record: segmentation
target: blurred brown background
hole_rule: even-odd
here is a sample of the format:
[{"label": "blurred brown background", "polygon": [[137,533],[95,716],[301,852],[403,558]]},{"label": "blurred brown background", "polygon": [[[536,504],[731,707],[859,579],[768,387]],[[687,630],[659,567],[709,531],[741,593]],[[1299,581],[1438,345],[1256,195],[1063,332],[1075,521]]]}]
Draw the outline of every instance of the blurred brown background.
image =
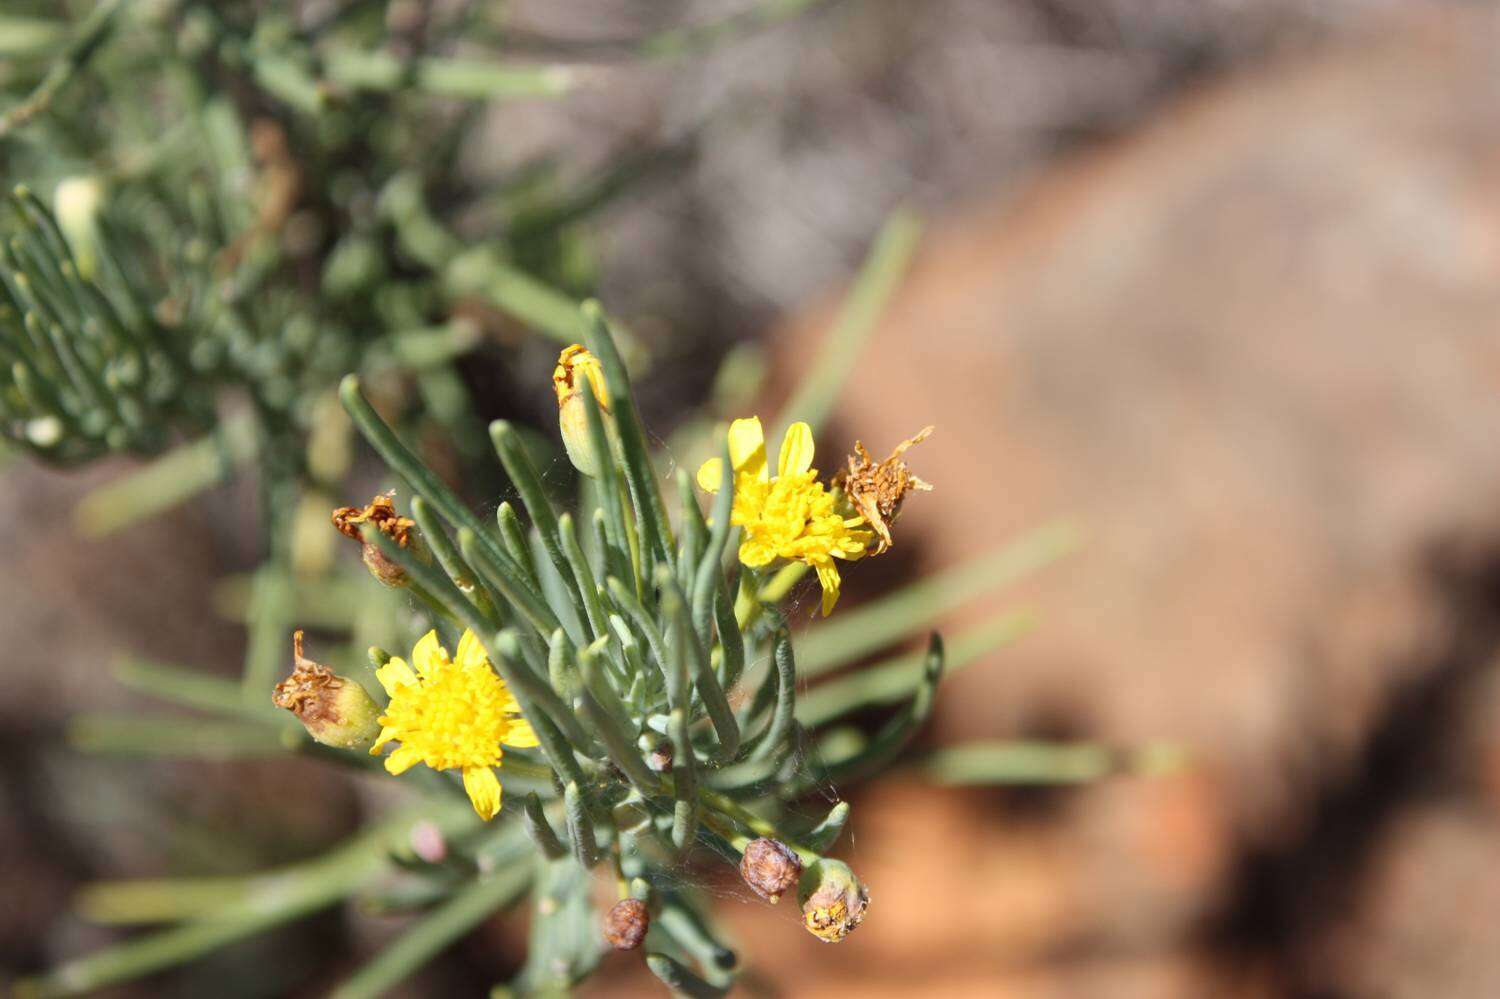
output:
[{"label": "blurred brown background", "polygon": [[[1500,993],[1500,953],[1489,941],[1500,904],[1500,712],[1494,669],[1500,648],[1500,91],[1495,13],[1486,5],[1068,0],[907,3],[848,1],[671,70],[599,63],[600,87],[562,105],[497,111],[493,169],[537,146],[569,142],[581,160],[628,137],[691,150],[684,167],[605,219],[606,296],[622,313],[674,317],[681,371],[705,365],[730,340],[765,335],[777,385],[789,385],[827,325],[828,307],[887,210],[914,201],[938,220],[823,439],[835,450],[857,435],[879,453],[929,421],[939,429],[910,459],[938,491],[910,502],[902,536],[916,570],[948,565],[1062,512],[1086,526],[1087,547],[993,607],[1033,606],[1042,624],[1018,646],[951,679],[924,744],[979,737],[1077,737],[1127,746],[1165,738],[1189,748],[1188,771],[1069,790],[941,791],[907,778],[853,793],[852,858],[873,892],[870,919],[843,947],[828,948],[797,930],[794,911],[767,913],[726,882],[722,904],[754,969],[746,994],[1009,996],[1492,996]],[[92,481],[13,465],[0,481],[6,547],[0,842],[8,903],[0,914],[0,955],[28,967],[99,933],[65,914],[69,890],[90,876],[156,873],[164,855],[193,858],[194,842],[151,843],[149,811],[171,807],[208,843],[218,828],[266,825],[264,860],[300,855],[344,821],[356,793],[314,766],[287,776],[256,764],[127,766],[80,760],[45,741],[68,711],[124,699],[97,677],[119,647],[178,661],[238,663],[237,633],[208,606],[203,581],[245,562],[231,526],[196,508],[104,545],[73,539],[67,509]],[[518,4],[538,36],[626,34],[706,5],[643,14],[634,4]],[[483,973],[518,957],[515,927],[488,926],[407,994],[470,994]],[[632,960],[610,960],[585,995],[637,995],[655,987]],[[349,929],[331,916],[263,951],[340,939]],[[653,374],[658,408],[671,409],[670,364]],[[850,597],[871,597],[876,583],[851,574]],[[286,794],[343,805],[287,809]]]}]

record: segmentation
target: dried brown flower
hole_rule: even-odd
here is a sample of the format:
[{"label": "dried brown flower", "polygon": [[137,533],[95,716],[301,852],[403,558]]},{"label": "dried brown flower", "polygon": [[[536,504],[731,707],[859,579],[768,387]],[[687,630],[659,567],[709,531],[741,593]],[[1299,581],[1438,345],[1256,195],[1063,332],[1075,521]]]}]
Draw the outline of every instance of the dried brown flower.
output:
[{"label": "dried brown flower", "polygon": [[640,946],[650,927],[649,912],[645,903],[635,898],[626,898],[616,903],[605,916],[603,926],[604,939],[618,950],[633,950]]},{"label": "dried brown flower", "polygon": [[372,745],[379,733],[378,707],[360,685],[337,675],[329,668],[306,657],[303,652],[303,632],[299,630],[293,634],[294,671],[275,686],[272,699],[274,704],[295,714],[312,737],[321,744],[348,749],[363,749]]},{"label": "dried brown flower", "polygon": [[762,837],[751,841],[745,846],[740,865],[740,871],[743,879],[759,896],[775,905],[783,894],[796,886],[801,875],[803,866],[800,857],[786,844],[774,839]]},{"label": "dried brown flower", "polygon": [[386,585],[399,586],[406,584],[406,573],[400,566],[385,556],[378,547],[365,542],[361,532],[364,524],[371,524],[402,548],[415,547],[415,522],[396,513],[391,493],[375,496],[365,508],[347,507],[335,509],[332,514],[332,525],[342,534],[361,543],[363,560],[372,574]]},{"label": "dried brown flower", "polygon": [[805,928],[824,942],[836,943],[841,941],[861,923],[867,910],[869,893],[847,865],[839,861],[823,858],[810,866],[799,888]]},{"label": "dried brown flower", "polygon": [[935,428],[928,426],[896,447],[885,461],[875,462],[860,440],[854,443],[856,454],[849,456],[847,469],[838,473],[834,481],[836,487],[841,488],[857,512],[867,521],[879,538],[870,554],[881,554],[892,546],[890,527],[898,516],[905,497],[912,491],[930,491],[933,486],[911,473],[902,456],[911,447],[925,440]]}]

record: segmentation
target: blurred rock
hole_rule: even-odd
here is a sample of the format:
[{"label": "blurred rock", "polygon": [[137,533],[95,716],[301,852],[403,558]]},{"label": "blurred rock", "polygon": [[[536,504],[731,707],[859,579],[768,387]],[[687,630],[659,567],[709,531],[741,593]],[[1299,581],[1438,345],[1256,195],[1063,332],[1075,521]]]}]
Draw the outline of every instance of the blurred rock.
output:
[{"label": "blurred rock", "polygon": [[[954,564],[1060,512],[1078,516],[1091,535],[1084,552],[988,607],[1036,606],[1042,626],[1019,646],[951,680],[938,703],[937,738],[1024,736],[1062,726],[1073,735],[1125,743],[1167,738],[1189,746],[1209,784],[1176,800],[1109,787],[1080,793],[1053,833],[1068,851],[1032,873],[1043,880],[1032,919],[966,935],[974,914],[958,910],[948,931],[993,955],[1036,933],[1093,936],[1153,953],[1193,953],[1192,920],[1236,905],[1238,849],[1262,849],[1285,877],[1334,843],[1350,846],[1348,878],[1369,875],[1360,862],[1410,804],[1402,797],[1371,808],[1342,796],[1380,785],[1381,774],[1343,771],[1392,763],[1403,733],[1440,740],[1461,734],[1410,726],[1389,702],[1435,674],[1435,704],[1459,695],[1441,688],[1444,657],[1473,651],[1451,628],[1489,627],[1483,616],[1456,614],[1426,568],[1433,545],[1455,535],[1486,543],[1496,535],[1500,428],[1500,89],[1493,85],[1493,21],[1430,12],[1344,45],[1274,63],[1199,92],[1129,139],[1073,160],[1023,194],[953,212],[924,248],[914,275],[880,326],[827,442],[859,437],[878,452],[927,421],[939,429],[912,464],[937,490],[909,504],[902,529],[925,540],[929,566]],[[875,828],[855,808],[873,901],[865,944],[881,931],[881,889],[913,863],[883,835],[930,842],[956,828],[913,807],[903,829]],[[825,310],[784,328],[776,339],[789,372],[828,322]],[[1378,929],[1363,936],[1397,955],[1429,938],[1407,936],[1420,917],[1387,918],[1370,909]],[[1400,795],[1471,794],[1439,773],[1401,775]],[[1500,962],[1469,951],[1461,962],[1480,994],[1500,991]],[[1339,934],[1344,909],[1330,903],[1306,929],[1310,941]],[[1351,959],[1323,971],[1362,995],[1363,973]],[[886,946],[848,959],[887,982]],[[949,909],[932,897],[904,905],[937,922]],[[1020,883],[979,867],[973,874],[1002,894]],[[991,829],[963,833],[1003,853],[1007,833]],[[1455,893],[1465,889],[1458,865],[1431,869]],[[1322,813],[1349,804],[1356,829]],[[1260,916],[1275,917],[1292,901],[1282,892]],[[861,577],[850,572],[845,593],[858,597]],[[1204,994],[1163,986],[1141,994]]]}]

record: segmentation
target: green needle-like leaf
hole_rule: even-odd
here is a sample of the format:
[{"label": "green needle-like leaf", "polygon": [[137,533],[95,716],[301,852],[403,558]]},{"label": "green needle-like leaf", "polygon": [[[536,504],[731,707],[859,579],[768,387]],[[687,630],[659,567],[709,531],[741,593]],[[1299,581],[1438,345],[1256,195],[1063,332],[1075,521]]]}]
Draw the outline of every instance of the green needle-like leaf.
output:
[{"label": "green needle-like leaf", "polygon": [[[912,652],[889,658],[818,685],[800,695],[796,709],[797,721],[810,728],[825,724],[844,714],[874,705],[891,704],[910,698],[922,680],[926,652]],[[951,674],[980,660],[994,650],[1005,647],[1031,631],[1035,622],[1030,611],[1019,611],[997,616],[962,632],[951,642],[947,656],[946,672]]]},{"label": "green needle-like leaf", "polygon": [[589,329],[587,345],[601,364],[624,460],[624,467],[635,507],[636,519],[641,528],[643,548],[668,565],[673,564],[673,539],[665,506],[656,478],[643,428],[636,410],[626,369],[603,313],[596,302],[585,302],[582,310]]},{"label": "green needle-like leaf", "polygon": [[665,954],[653,953],[647,955],[646,962],[652,972],[676,993],[689,999],[715,999],[727,995],[732,983],[728,982],[722,985],[714,985]]},{"label": "green needle-like leaf", "polygon": [[995,589],[1010,584],[1072,552],[1079,545],[1079,531],[1071,522],[1058,520],[1030,532],[1010,544],[915,583],[887,597],[873,601],[809,630],[801,641],[798,658],[800,676],[811,677],[829,672],[890,644],[948,612]]},{"label": "green needle-like leaf", "polygon": [[672,842],[679,851],[685,851],[694,840],[698,826],[700,805],[697,793],[696,768],[693,745],[689,736],[685,714],[682,709],[673,709],[668,720],[668,732],[673,748],[674,811],[672,831]]},{"label": "green needle-like leaf", "polygon": [[520,861],[520,850],[510,851],[515,862],[503,864],[489,874],[480,876],[420,920],[395,941],[384,946],[375,958],[333,991],[329,999],[372,999],[387,994],[391,988],[408,977],[453,942],[494,913],[513,904],[529,887],[533,871],[531,865]]},{"label": "green needle-like leaf", "polygon": [[536,846],[548,859],[557,860],[567,856],[567,849],[558,838],[546,816],[539,797],[533,791],[522,798],[523,821],[529,837]]}]

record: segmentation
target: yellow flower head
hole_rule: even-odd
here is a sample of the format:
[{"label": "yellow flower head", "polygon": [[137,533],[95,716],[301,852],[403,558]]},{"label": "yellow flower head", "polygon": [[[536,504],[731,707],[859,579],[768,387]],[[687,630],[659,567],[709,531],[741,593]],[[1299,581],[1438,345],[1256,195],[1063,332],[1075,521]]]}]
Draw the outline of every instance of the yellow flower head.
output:
[{"label": "yellow flower head", "polygon": [[[830,613],[840,594],[840,576],[833,559],[858,560],[874,539],[861,516],[845,516],[836,495],[827,490],[812,468],[814,445],[810,426],[799,422],[790,426],[782,443],[776,478],[769,476],[763,430],[758,418],[735,420],[729,431],[730,459],[733,467],[735,494],[731,522],[744,530],[739,556],[744,565],[760,568],[778,559],[803,562],[816,570],[823,590],[822,614]],[[723,473],[721,459],[710,459],[698,470],[698,485],[711,493],[718,490]]]},{"label": "yellow flower head", "polygon": [[536,746],[538,739],[503,680],[494,672],[478,639],[466,629],[459,642],[456,658],[451,658],[432,630],[421,638],[413,650],[411,667],[401,658],[392,658],[376,672],[391,701],[378,720],[382,728],[372,754],[394,739],[401,745],[384,760],[387,771],[398,774],[421,762],[436,770],[462,768],[464,786],[478,814],[487,821],[500,811],[502,790],[494,769],[501,764],[502,744],[520,748]]}]

